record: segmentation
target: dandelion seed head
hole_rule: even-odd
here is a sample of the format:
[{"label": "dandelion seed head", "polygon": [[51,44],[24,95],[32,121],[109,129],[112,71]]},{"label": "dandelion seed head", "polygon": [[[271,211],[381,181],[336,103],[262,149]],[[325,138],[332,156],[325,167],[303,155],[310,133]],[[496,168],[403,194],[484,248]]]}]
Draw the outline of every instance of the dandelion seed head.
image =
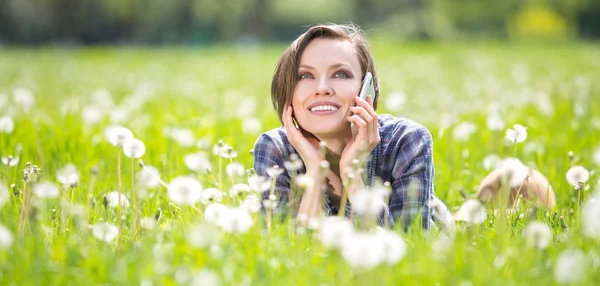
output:
[{"label": "dandelion seed head", "polygon": [[232,198],[246,194],[249,192],[250,192],[250,187],[246,184],[242,183],[238,183],[238,184],[233,185],[231,189],[229,191],[229,196]]},{"label": "dandelion seed head", "polygon": [[111,223],[103,222],[105,223],[97,223],[93,225],[93,229],[92,230],[93,234],[97,239],[105,241],[108,243],[110,243],[116,239],[119,233],[118,227],[115,225]]},{"label": "dandelion seed head", "polygon": [[554,277],[557,282],[561,284],[565,284],[574,283],[586,276],[587,268],[587,258],[585,254],[579,249],[569,249],[562,252],[558,257],[555,262],[554,269]]},{"label": "dandelion seed head", "polygon": [[475,124],[471,122],[463,122],[455,127],[454,127],[453,131],[453,135],[456,140],[462,141],[466,141],[470,138],[471,134],[475,132],[477,128]]},{"label": "dandelion seed head", "polygon": [[0,119],[0,133],[9,134],[11,134],[14,130],[15,126],[14,121],[12,118],[13,117],[5,116],[1,116]]},{"label": "dandelion seed head", "polygon": [[13,244],[14,238],[13,240],[13,235],[11,231],[5,227],[1,225],[0,226],[0,248],[8,248]]},{"label": "dandelion seed head", "polygon": [[145,217],[140,220],[140,226],[144,229],[148,230],[152,230],[156,229],[157,225],[156,219],[149,217]]},{"label": "dandelion seed head", "polygon": [[202,194],[201,203],[205,205],[209,204],[210,203],[219,203],[222,201],[222,197],[223,193],[221,190],[214,188],[208,188],[204,190],[203,190]]},{"label": "dandelion seed head", "polygon": [[226,173],[231,177],[239,177],[244,175],[245,171],[245,169],[243,165],[234,161],[226,166]]},{"label": "dandelion seed head", "polygon": [[170,183],[167,190],[169,197],[175,204],[182,205],[186,204],[189,205],[194,205],[200,201],[202,197],[202,186],[200,182],[196,179],[191,177],[184,176],[180,176],[173,179]]},{"label": "dandelion seed head", "polygon": [[353,269],[360,270],[369,270],[375,268],[381,263],[382,263],[385,256],[384,249],[377,238],[376,234],[364,233],[354,233],[344,245],[341,253],[345,260]]},{"label": "dandelion seed head", "polygon": [[187,240],[190,245],[196,248],[206,248],[220,243],[222,235],[218,228],[215,225],[203,223],[190,227],[187,233]]},{"label": "dandelion seed head", "polygon": [[18,88],[14,90],[13,95],[13,101],[17,104],[19,105],[27,112],[32,108],[35,103],[35,101],[33,93],[29,89],[25,88]]},{"label": "dandelion seed head", "polygon": [[403,238],[396,233],[392,231],[385,230],[377,235],[379,242],[383,249],[383,256],[382,261],[390,265],[394,265],[398,263],[405,255],[407,250],[406,244]]},{"label": "dandelion seed head", "polygon": [[278,165],[274,165],[271,167],[267,168],[267,175],[272,178],[276,178],[283,173],[284,169],[280,168]]},{"label": "dandelion seed head", "polygon": [[536,221],[531,221],[523,230],[522,235],[526,240],[528,246],[533,247],[540,249],[544,249],[548,247],[552,241],[553,236],[552,231],[548,225],[542,222]]},{"label": "dandelion seed head", "polygon": [[105,134],[109,142],[114,146],[118,147],[122,147],[124,142],[130,139],[133,139],[133,133],[128,129],[124,127],[120,126],[112,126],[105,129]]},{"label": "dandelion seed head", "polygon": [[251,194],[246,197],[244,201],[240,207],[251,213],[255,213],[259,211],[261,207],[261,203],[260,199],[257,195],[253,194]]},{"label": "dandelion seed head", "polygon": [[330,249],[336,249],[341,250],[343,247],[346,240],[354,234],[354,227],[352,223],[346,219],[338,216],[329,216],[324,218],[318,233],[318,238],[321,242],[324,247]]},{"label": "dandelion seed head", "polygon": [[489,170],[487,171],[495,169],[501,166],[502,161],[501,157],[496,154],[490,154],[483,158],[483,165],[484,169]]},{"label": "dandelion seed head", "polygon": [[57,171],[56,175],[57,179],[63,186],[64,187],[74,187],[78,185],[79,179],[79,172],[77,168],[74,164],[69,163]]},{"label": "dandelion seed head", "polygon": [[95,106],[88,106],[84,107],[81,113],[83,124],[87,126],[93,126],[97,124],[102,120],[103,114],[102,110],[99,108]]},{"label": "dandelion seed head", "polygon": [[352,202],[352,210],[357,214],[370,217],[377,216],[383,209],[385,204],[382,199],[382,198],[364,190],[354,195]]},{"label": "dandelion seed head", "polygon": [[262,124],[261,120],[255,117],[251,116],[247,117],[242,119],[242,131],[246,134],[247,134],[251,135],[260,133],[262,129]]},{"label": "dandelion seed head", "polygon": [[579,188],[581,184],[583,184],[587,183],[590,177],[590,175],[589,171],[585,168],[581,166],[573,166],[568,170],[566,174],[566,178],[569,184],[578,189]]},{"label": "dandelion seed head", "polygon": [[584,205],[582,209],[582,225],[584,234],[589,237],[596,239],[600,239],[600,194],[597,193],[592,196]]},{"label": "dandelion seed head", "polygon": [[499,168],[502,172],[502,176],[506,179],[511,187],[517,187],[524,183],[527,178],[528,178],[529,174],[529,168],[523,164],[519,159],[515,158],[508,158],[503,160]]},{"label": "dandelion seed head", "polygon": [[187,168],[193,171],[198,172],[206,172],[206,170],[208,170],[212,169],[212,166],[205,152],[197,152],[197,153],[189,154],[184,157],[184,162]]},{"label": "dandelion seed head", "polygon": [[515,124],[512,129],[509,128],[506,132],[506,139],[511,142],[516,143],[520,143],[525,141],[527,137],[527,128],[519,124]]},{"label": "dandelion seed head", "polygon": [[458,212],[454,216],[454,221],[463,221],[469,224],[477,225],[483,223],[487,218],[487,213],[485,207],[477,200],[471,199],[462,204]]},{"label": "dandelion seed head", "polygon": [[486,122],[486,124],[489,130],[493,131],[497,131],[502,130],[505,128],[505,124],[503,120],[499,114],[497,113],[492,113],[488,115]]},{"label": "dandelion seed head", "polygon": [[14,157],[10,155],[8,156],[2,156],[1,159],[2,163],[7,166],[9,167],[13,167],[17,165],[19,161],[19,157]]},{"label": "dandelion seed head", "polygon": [[270,189],[271,185],[271,180],[270,180],[266,177],[258,175],[250,175],[248,179],[248,184],[250,188],[254,191],[258,193],[261,193],[266,191]]},{"label": "dandelion seed head", "polygon": [[191,129],[181,128],[174,128],[169,130],[170,132],[167,133],[167,136],[179,144],[180,146],[185,147],[192,147],[196,143],[195,139],[194,134]]},{"label": "dandelion seed head", "polygon": [[128,208],[130,205],[130,203],[126,196],[122,193],[121,192],[120,197],[118,191],[114,191],[106,194],[104,197],[108,207],[115,209],[118,208],[119,202],[119,197],[120,199],[120,203],[122,208]]},{"label": "dandelion seed head", "polygon": [[313,186],[313,182],[314,183],[312,178],[308,176],[303,174],[304,175],[298,175],[300,176],[296,177],[296,182],[299,187],[305,189],[311,188]]},{"label": "dandelion seed head", "polygon": [[149,189],[157,187],[160,185],[160,174],[157,168],[153,166],[145,165],[143,169],[137,172],[136,177],[137,184],[142,188],[146,188]]},{"label": "dandelion seed head", "polygon": [[225,213],[227,211],[227,207],[219,203],[212,203],[207,206],[205,210],[204,217],[206,221],[213,224],[218,225],[219,222],[221,218]]},{"label": "dandelion seed head", "polygon": [[245,209],[241,208],[228,208],[220,217],[218,225],[224,232],[229,233],[244,233],[249,230],[253,223],[252,219],[249,213]]},{"label": "dandelion seed head", "polygon": [[140,140],[133,138],[124,141],[123,144],[123,149],[125,156],[126,156],[133,159],[141,158],[144,154],[146,150],[144,143]]},{"label": "dandelion seed head", "polygon": [[58,197],[60,193],[59,189],[53,184],[49,182],[41,182],[35,185],[34,186],[33,191],[36,196],[43,199],[50,199]]}]

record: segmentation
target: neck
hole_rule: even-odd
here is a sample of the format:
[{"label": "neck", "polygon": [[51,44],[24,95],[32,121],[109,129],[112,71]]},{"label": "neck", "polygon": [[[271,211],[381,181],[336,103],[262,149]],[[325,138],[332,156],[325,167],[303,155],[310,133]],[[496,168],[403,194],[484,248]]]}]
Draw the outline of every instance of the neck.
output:
[{"label": "neck", "polygon": [[[352,134],[350,130],[349,130],[334,134],[315,134],[315,137],[320,141],[325,141],[327,146],[328,151],[328,155],[335,155],[339,158],[347,144],[352,138]],[[329,157],[328,160],[329,161]]]}]

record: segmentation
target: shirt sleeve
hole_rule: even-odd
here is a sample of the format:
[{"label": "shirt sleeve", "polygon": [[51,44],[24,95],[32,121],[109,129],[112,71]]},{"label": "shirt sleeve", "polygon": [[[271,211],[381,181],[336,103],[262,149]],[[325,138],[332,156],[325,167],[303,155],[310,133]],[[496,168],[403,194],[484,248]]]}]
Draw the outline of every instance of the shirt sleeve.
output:
[{"label": "shirt sleeve", "polygon": [[417,124],[402,130],[398,130],[394,135],[394,140],[397,144],[394,149],[394,154],[392,172],[392,193],[390,199],[390,210],[396,219],[397,217],[406,230],[411,225],[416,218],[420,217],[423,229],[429,229],[430,225],[430,211],[429,200],[434,195],[433,184],[433,179],[434,173],[432,149],[433,145],[431,133],[423,126]]},{"label": "shirt sleeve", "polygon": [[[283,169],[283,172],[278,176],[277,176],[274,193],[280,201],[275,209],[276,212],[283,210],[282,205],[287,204],[290,186],[290,175],[284,167],[284,162],[288,159],[289,155],[280,138],[274,138],[268,134],[262,133],[255,143],[254,150],[254,168],[257,174],[266,178],[270,178],[267,171],[270,168],[276,165]],[[269,199],[270,191],[266,191],[262,193],[263,200]]]}]

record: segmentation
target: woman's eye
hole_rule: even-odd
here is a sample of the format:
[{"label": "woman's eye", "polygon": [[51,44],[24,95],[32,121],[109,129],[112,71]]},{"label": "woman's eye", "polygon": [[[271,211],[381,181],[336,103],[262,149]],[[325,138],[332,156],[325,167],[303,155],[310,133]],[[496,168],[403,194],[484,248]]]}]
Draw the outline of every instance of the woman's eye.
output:
[{"label": "woman's eye", "polygon": [[344,71],[339,71],[334,74],[334,77],[339,78],[348,78],[350,77],[348,73]]},{"label": "woman's eye", "polygon": [[309,73],[303,73],[301,74],[300,75],[300,79],[303,79],[312,78],[312,75]]}]

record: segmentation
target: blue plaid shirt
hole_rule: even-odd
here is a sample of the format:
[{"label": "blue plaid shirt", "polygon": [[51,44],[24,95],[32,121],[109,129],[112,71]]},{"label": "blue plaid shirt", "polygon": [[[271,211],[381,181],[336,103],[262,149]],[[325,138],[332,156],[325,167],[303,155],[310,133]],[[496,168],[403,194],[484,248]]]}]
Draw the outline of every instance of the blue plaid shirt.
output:
[{"label": "blue plaid shirt", "polygon": [[[415,217],[420,214],[423,228],[429,229],[432,222],[431,208],[429,202],[434,196],[433,180],[434,172],[432,149],[432,137],[430,132],[423,126],[411,120],[395,117],[385,114],[378,115],[379,131],[381,141],[374,149],[369,156],[365,182],[367,186],[372,184],[375,177],[379,177],[384,182],[390,182],[392,190],[388,203],[389,207],[385,209],[391,227],[396,222],[401,222],[406,229]],[[254,145],[254,167],[258,175],[267,176],[267,169],[275,165],[284,166],[290,155],[297,152],[288,140],[286,131],[284,127],[280,127],[261,134]],[[291,180],[291,174],[287,170],[277,177],[275,191],[281,203],[287,203]],[[330,215],[337,213],[337,207],[332,204],[329,196],[325,192],[325,214]],[[381,213],[378,223],[383,224],[386,213]],[[346,216],[350,214],[351,206],[348,202]],[[300,168],[299,173],[305,173],[305,168]],[[268,197],[268,192],[263,196]]]}]

